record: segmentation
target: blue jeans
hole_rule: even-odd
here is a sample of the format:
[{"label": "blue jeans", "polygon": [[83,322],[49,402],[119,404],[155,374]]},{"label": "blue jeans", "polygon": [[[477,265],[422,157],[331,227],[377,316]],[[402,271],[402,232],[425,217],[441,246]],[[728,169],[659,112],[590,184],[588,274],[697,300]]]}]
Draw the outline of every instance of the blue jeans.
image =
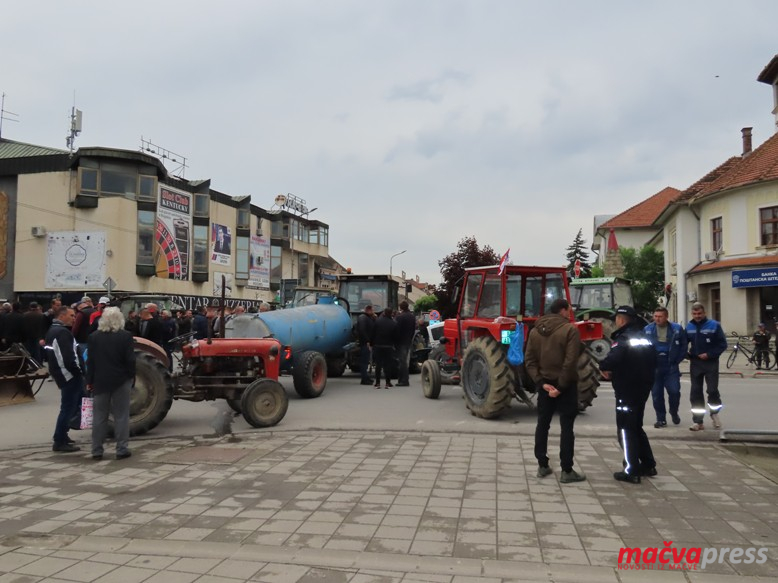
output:
[{"label": "blue jeans", "polygon": [[81,406],[81,399],[83,395],[83,377],[77,376],[59,387],[61,392],[61,398],[60,411],[56,423],[53,439],[54,445],[61,446],[67,443],[69,438],[68,434],[70,421],[78,412]]},{"label": "blue jeans", "polygon": [[658,422],[666,422],[666,413],[664,393],[666,388],[668,396],[669,411],[671,415],[678,415],[680,399],[680,372],[677,365],[671,365],[666,362],[663,363],[661,357],[656,372],[652,392],[653,405],[656,413],[656,418]]}]

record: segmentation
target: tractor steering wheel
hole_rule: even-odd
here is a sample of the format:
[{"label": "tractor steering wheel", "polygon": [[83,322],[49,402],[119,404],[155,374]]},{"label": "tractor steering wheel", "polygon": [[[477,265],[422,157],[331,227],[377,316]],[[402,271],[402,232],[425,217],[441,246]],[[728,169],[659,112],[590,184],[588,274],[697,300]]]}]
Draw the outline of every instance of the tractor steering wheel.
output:
[{"label": "tractor steering wheel", "polygon": [[190,340],[197,334],[195,331],[192,331],[187,333],[173,338],[168,341],[168,343],[174,350],[181,346],[185,344]]}]

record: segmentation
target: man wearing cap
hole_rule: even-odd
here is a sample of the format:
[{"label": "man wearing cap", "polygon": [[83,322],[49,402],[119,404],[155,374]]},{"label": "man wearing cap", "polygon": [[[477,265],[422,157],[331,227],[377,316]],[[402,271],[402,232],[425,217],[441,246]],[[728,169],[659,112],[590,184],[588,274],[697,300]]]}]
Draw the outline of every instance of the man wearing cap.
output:
[{"label": "man wearing cap", "polygon": [[643,418],[646,403],[654,382],[657,356],[653,344],[644,332],[643,323],[632,306],[619,306],[615,315],[616,331],[611,335],[612,341],[611,350],[600,364],[600,368],[604,376],[612,381],[616,403],[616,417],[618,436],[624,452],[624,470],[614,473],[615,480],[637,484],[641,482],[641,476],[657,476],[656,464],[648,438],[643,428]]},{"label": "man wearing cap", "polygon": [[110,305],[110,299],[106,296],[102,296],[98,301],[98,307],[94,310],[90,316],[90,334],[94,332],[98,329],[99,320],[106,306]]},{"label": "man wearing cap", "polygon": [[705,306],[701,303],[697,302],[692,305],[692,319],[687,325],[686,331],[689,344],[690,372],[691,387],[690,392],[691,409],[693,418],[693,424],[690,428],[691,432],[704,430],[705,400],[703,394],[703,383],[705,383],[708,397],[708,405],[713,426],[718,429],[721,425],[719,414],[722,406],[719,388],[719,357],[727,348],[726,337],[719,322],[706,317]]},{"label": "man wearing cap", "polygon": [[674,425],[680,424],[681,420],[678,413],[679,409],[681,388],[679,364],[685,359],[688,342],[683,327],[679,324],[669,321],[667,308],[661,306],[654,309],[653,322],[645,327],[644,331],[653,344],[657,354],[657,365],[652,393],[653,404],[656,415],[655,428],[667,427],[664,391],[667,390],[669,410]]},{"label": "man wearing cap", "polygon": [[770,360],[769,343],[772,335],[767,331],[764,323],[759,323],[757,331],[753,334],[754,350],[757,368],[762,368],[762,364],[764,361],[764,369],[770,369]]}]

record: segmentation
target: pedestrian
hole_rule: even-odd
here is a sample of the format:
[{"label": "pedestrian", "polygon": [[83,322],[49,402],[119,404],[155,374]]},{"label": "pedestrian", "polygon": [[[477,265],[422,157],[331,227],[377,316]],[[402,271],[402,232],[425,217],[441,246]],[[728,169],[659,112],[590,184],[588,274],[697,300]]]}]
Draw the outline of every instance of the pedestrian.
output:
[{"label": "pedestrian", "polygon": [[574,424],[578,411],[578,371],[577,364],[581,349],[580,335],[570,320],[570,305],[566,299],[556,299],[550,305],[549,312],[538,319],[529,335],[525,355],[525,369],[538,388],[537,418],[534,452],[539,465],[537,475],[540,479],[552,474],[548,454],[548,436],[553,413],[558,412],[561,432],[560,441],[561,484],[584,481],[586,476],[573,470],[575,441]]},{"label": "pedestrian", "polygon": [[206,307],[202,305],[196,307],[196,313],[193,317],[192,322],[192,331],[195,333],[194,339],[206,339],[208,336],[208,329],[209,323],[206,314]]},{"label": "pedestrian", "polygon": [[108,431],[109,413],[113,418],[116,443],[116,460],[131,457],[131,452],[128,447],[129,437],[130,395],[135,379],[136,368],[133,337],[124,327],[125,321],[120,309],[115,307],[106,307],[100,318],[97,331],[88,338],[88,354],[86,378],[86,388],[93,397],[93,417],[91,453],[94,460],[102,459],[104,451],[104,444]]},{"label": "pedestrian", "polygon": [[110,298],[106,296],[103,296],[99,298],[97,307],[90,316],[89,325],[90,335],[97,330],[100,318],[104,310],[110,303]]},{"label": "pedestrian", "polygon": [[76,341],[70,329],[75,320],[75,313],[72,308],[64,306],[59,309],[56,317],[46,335],[46,344],[45,349],[49,372],[61,391],[60,408],[55,427],[52,450],[56,452],[73,452],[81,450],[70,438],[68,434],[70,421],[79,411],[84,387],[84,379],[79,357]]},{"label": "pedestrian", "polygon": [[125,322],[125,329],[129,332],[134,336],[139,336],[139,331],[138,318],[135,310],[129,310],[128,315]]},{"label": "pedestrian", "polygon": [[392,308],[385,308],[380,317],[376,319],[371,342],[372,349],[375,368],[375,379],[374,388],[380,388],[380,384],[382,372],[385,374],[385,390],[393,387],[391,380],[391,374],[392,362],[394,355],[394,347],[397,342],[397,324],[392,316]]},{"label": "pedestrian", "polygon": [[62,305],[61,298],[56,297],[51,300],[49,311],[48,309],[45,313],[45,315],[47,322],[47,330],[51,325],[56,317],[57,312]]},{"label": "pedestrian", "polygon": [[78,344],[85,346],[90,332],[89,323],[94,309],[92,300],[87,296],[83,296],[78,304],[75,319],[72,328],[72,332]]},{"label": "pedestrian", "polygon": [[371,346],[375,323],[375,317],[372,305],[367,305],[357,319],[357,334],[360,347],[360,359],[359,364],[361,376],[361,385],[370,385],[373,381],[369,373],[371,358]]},{"label": "pedestrian", "polygon": [[656,463],[648,438],[643,428],[643,420],[646,403],[654,385],[655,371],[657,367],[657,352],[651,340],[644,331],[644,321],[640,320],[633,306],[618,306],[615,316],[616,329],[611,335],[612,342],[611,349],[599,365],[604,377],[612,381],[616,405],[616,422],[619,441],[623,449],[624,461],[624,469],[613,474],[614,479],[636,484],[641,482],[641,476],[657,476]]},{"label": "pedestrian", "polygon": [[24,344],[25,337],[24,330],[24,319],[21,304],[18,302],[13,302],[3,316],[2,333],[3,345],[3,349],[7,349],[16,343]]},{"label": "pedestrian", "polygon": [[754,350],[757,369],[761,369],[763,361],[765,364],[765,368],[769,368],[770,364],[770,357],[769,346],[771,335],[769,331],[767,331],[764,323],[759,323],[758,328],[753,334]]},{"label": "pedestrian", "polygon": [[686,331],[689,344],[690,374],[691,387],[690,392],[691,409],[693,421],[690,431],[699,431],[704,430],[704,416],[706,412],[705,400],[703,394],[703,384],[706,385],[708,407],[714,428],[720,428],[721,424],[719,415],[722,405],[719,389],[719,357],[727,348],[726,337],[722,328],[718,321],[707,318],[704,305],[696,301],[692,306],[692,320],[687,324]]},{"label": "pedestrian", "polygon": [[141,310],[139,326],[140,336],[150,341],[155,343],[159,346],[164,349],[164,345],[163,328],[158,316],[158,306],[153,303],[149,303]]},{"label": "pedestrian", "polygon": [[28,310],[22,316],[22,326],[25,346],[30,355],[36,362],[41,363],[43,355],[41,341],[44,340],[47,329],[47,324],[46,317],[41,310],[39,304],[33,301],[29,303]]},{"label": "pedestrian", "polygon": [[409,311],[409,304],[406,300],[402,300],[399,305],[400,310],[395,319],[397,326],[397,356],[399,365],[398,370],[398,379],[397,386],[409,386],[409,372],[410,358],[413,341],[417,331],[416,322],[416,318],[413,313]]},{"label": "pedestrian", "polygon": [[178,335],[185,335],[190,333],[192,329],[192,321],[193,315],[191,310],[179,310],[177,318],[178,330]]},{"label": "pedestrian", "polygon": [[656,417],[655,428],[662,428],[667,426],[665,400],[664,394],[667,390],[670,416],[675,425],[680,424],[681,420],[679,414],[680,394],[681,390],[679,364],[686,358],[687,342],[685,330],[680,324],[669,321],[667,308],[659,306],[655,309],[652,323],[648,324],[644,329],[645,334],[651,341],[655,349],[657,357],[657,363],[652,391],[652,398]]}]

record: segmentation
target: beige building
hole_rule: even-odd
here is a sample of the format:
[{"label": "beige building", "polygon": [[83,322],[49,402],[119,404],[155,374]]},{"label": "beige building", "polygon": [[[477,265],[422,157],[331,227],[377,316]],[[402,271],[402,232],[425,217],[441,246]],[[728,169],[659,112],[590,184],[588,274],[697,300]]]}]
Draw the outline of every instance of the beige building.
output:
[{"label": "beige building", "polygon": [[233,197],[211,189],[209,180],[187,180],[170,175],[159,159],[141,152],[104,148],[82,148],[73,152],[24,144],[3,139],[0,143],[0,210],[7,209],[0,225],[0,297],[47,303],[58,294],[68,303],[86,294],[96,297],[105,293],[107,283],[113,282],[112,293],[150,293],[170,295],[184,307],[215,303],[224,289],[228,305],[241,304],[248,306],[281,301],[280,295],[297,285],[332,287],[341,267],[328,253],[329,229],[328,224],[312,219],[304,201],[292,195],[277,196],[269,211],[252,204],[249,196]]}]

